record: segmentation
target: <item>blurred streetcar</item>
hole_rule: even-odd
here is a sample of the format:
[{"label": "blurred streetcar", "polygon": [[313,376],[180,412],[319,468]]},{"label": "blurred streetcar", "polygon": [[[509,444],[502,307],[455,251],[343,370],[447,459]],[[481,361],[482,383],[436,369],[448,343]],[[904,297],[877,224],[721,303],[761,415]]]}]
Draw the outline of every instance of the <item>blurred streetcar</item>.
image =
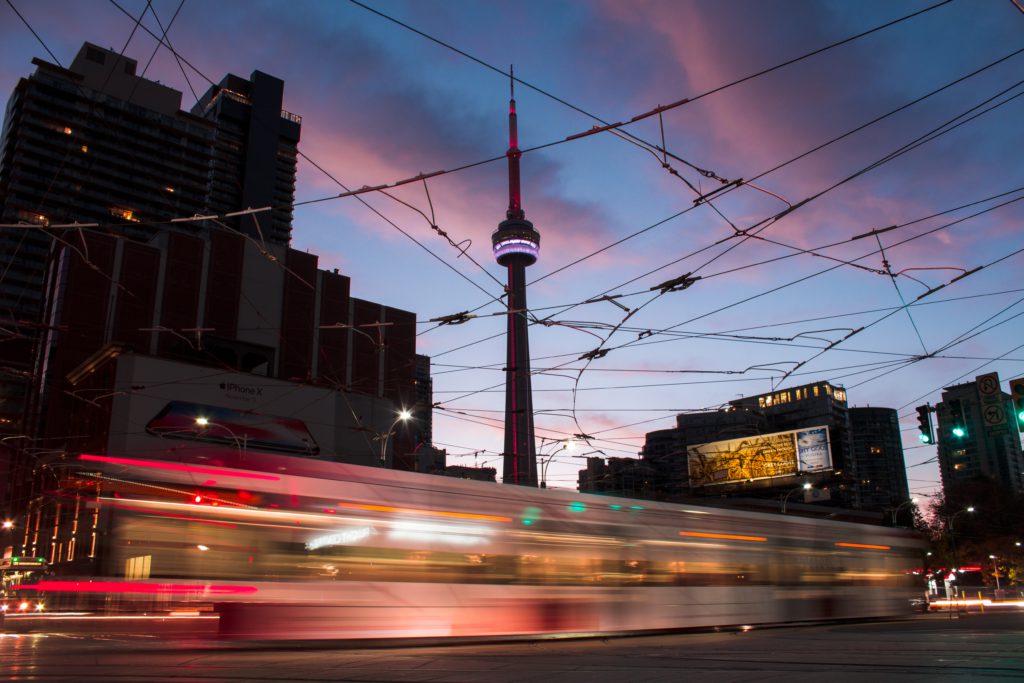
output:
[{"label": "blurred streetcar", "polygon": [[216,609],[224,637],[267,639],[433,637],[621,633],[684,628],[894,616],[906,612],[914,591],[909,570],[919,564],[921,541],[910,532],[859,524],[500,485],[328,462],[240,452],[203,463],[81,455],[86,476],[98,483],[96,502],[109,523],[100,565],[105,576],[39,581],[35,587],[46,592],[97,596],[146,609]]}]

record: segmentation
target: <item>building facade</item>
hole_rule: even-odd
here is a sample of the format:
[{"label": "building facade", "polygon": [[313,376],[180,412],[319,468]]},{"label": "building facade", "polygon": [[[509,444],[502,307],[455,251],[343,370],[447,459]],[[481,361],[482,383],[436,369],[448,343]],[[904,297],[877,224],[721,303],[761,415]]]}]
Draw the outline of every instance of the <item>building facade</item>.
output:
[{"label": "building facade", "polygon": [[1011,397],[1001,390],[998,377],[993,374],[978,377],[976,381],[946,387],[942,393],[942,401],[936,405],[938,458],[943,489],[948,494],[950,490],[979,477],[989,478],[1017,494],[1024,493],[1024,457]]},{"label": "building facade", "polygon": [[[894,511],[910,499],[901,434],[897,411],[891,408],[869,407],[850,407],[849,412],[851,433],[852,455],[856,465],[858,495],[862,509],[869,510]],[[911,520],[909,506],[904,509],[908,516],[903,525],[910,526]]]},{"label": "building facade", "polygon": [[[257,71],[247,80],[231,75],[209,90],[189,113],[181,109],[182,93],[136,75],[137,61],[86,42],[67,69],[35,58],[36,72],[20,80],[8,102],[0,145],[0,223],[11,227],[0,229],[0,324],[11,332],[11,342],[0,345],[0,363],[10,370],[0,377],[0,430],[13,434],[23,433],[28,384],[32,374],[33,348],[42,328],[42,284],[51,242],[74,243],[80,230],[89,229],[147,240],[173,219],[270,207],[264,214],[248,214],[221,221],[256,240],[283,246],[289,244],[300,117],[282,110],[283,81]],[[210,222],[180,222],[178,228],[196,233],[209,229]]]},{"label": "building facade", "polygon": [[[904,500],[908,494],[898,424],[893,422],[895,412],[884,408],[884,429],[877,409],[864,409],[854,429],[844,388],[823,381],[815,383],[742,398],[730,402],[728,408],[677,415],[675,428],[648,433],[639,460],[625,459],[621,462],[591,462],[579,475],[581,490],[643,491],[647,497],[669,500],[703,496],[725,496],[782,498],[808,482],[815,489],[804,496],[807,500],[841,507],[879,511],[889,508],[893,499]],[[815,436],[829,444],[829,466],[792,470],[788,476],[753,477],[711,484],[691,481],[689,470],[694,448],[733,440],[739,448],[760,447],[752,442],[783,433],[824,427],[828,435]],[[865,435],[864,458],[854,443],[861,428]],[[862,478],[859,473],[863,459],[866,473]]]},{"label": "building facade", "polygon": [[[256,70],[248,80],[230,74],[209,89],[189,112],[181,109],[181,93],[136,75],[137,62],[87,42],[67,69],[36,59],[36,72],[19,82],[7,105],[0,159],[0,237],[0,318],[13,339],[0,348],[0,430],[11,436],[0,444],[0,511],[10,513],[27,504],[41,468],[69,453],[124,451],[139,448],[155,415],[140,417],[136,410],[181,411],[182,404],[220,408],[234,421],[219,434],[221,449],[295,451],[294,455],[415,470],[417,439],[430,438],[429,364],[416,363],[414,314],[350,295],[350,278],[318,267],[318,256],[289,248],[301,118],[282,109],[283,82]],[[161,393],[161,407],[142,400],[151,381],[123,379],[126,367],[166,367],[177,368],[164,380],[174,391]],[[235,428],[256,416],[270,421],[284,446]],[[247,391],[266,396],[284,391],[305,399],[271,405],[237,403]],[[428,402],[417,410],[427,419],[391,424],[398,409],[412,408],[424,386]],[[202,449],[219,428],[197,430]],[[341,430],[307,426],[327,421]],[[166,446],[167,434],[145,448]],[[136,421],[119,425],[119,417],[130,414]],[[117,408],[127,400],[136,408]]]}]

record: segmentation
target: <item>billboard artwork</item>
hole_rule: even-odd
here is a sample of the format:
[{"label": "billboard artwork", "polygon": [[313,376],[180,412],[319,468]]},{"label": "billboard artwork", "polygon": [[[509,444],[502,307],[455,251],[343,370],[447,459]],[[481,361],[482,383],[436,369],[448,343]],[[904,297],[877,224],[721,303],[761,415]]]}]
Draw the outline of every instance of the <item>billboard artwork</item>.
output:
[{"label": "billboard artwork", "polygon": [[824,471],[832,469],[828,431],[827,427],[815,427],[796,431],[797,455],[800,472],[809,473]]},{"label": "billboard artwork", "polygon": [[293,418],[258,414],[224,407],[180,401],[170,401],[146,424],[146,432],[157,436],[233,445],[240,447],[313,456],[321,452],[319,447],[303,421]]},{"label": "billboard artwork", "polygon": [[709,486],[789,476],[804,473],[822,472],[831,469],[831,460],[827,427],[813,427],[804,429],[741,438],[696,445],[688,448],[688,465],[691,487]]}]

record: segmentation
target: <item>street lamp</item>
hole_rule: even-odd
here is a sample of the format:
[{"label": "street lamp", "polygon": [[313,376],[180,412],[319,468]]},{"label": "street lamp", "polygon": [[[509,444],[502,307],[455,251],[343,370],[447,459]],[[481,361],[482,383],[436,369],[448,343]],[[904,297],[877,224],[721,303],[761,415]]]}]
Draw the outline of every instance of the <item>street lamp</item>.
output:
[{"label": "street lamp", "polygon": [[914,497],[909,500],[902,503],[896,507],[892,511],[892,526],[895,527],[897,526],[897,518],[899,510],[907,506],[916,505],[919,500],[917,497]]},{"label": "street lamp", "polygon": [[404,409],[400,411],[395,419],[388,428],[388,430],[382,435],[380,459],[382,464],[386,461],[387,448],[390,437],[399,423],[407,421],[412,418],[412,413],[409,411]]},{"label": "street lamp", "polygon": [[786,515],[787,504],[789,499],[792,494],[798,491],[807,491],[811,489],[813,485],[809,482],[805,482],[802,486],[795,488],[788,492],[782,500],[781,507],[781,513]]},{"label": "street lamp", "polygon": [[[554,440],[552,444],[561,444],[561,447],[554,450],[545,457],[541,454],[543,458],[541,462],[541,477],[540,488],[546,488],[546,473],[548,466],[555,455],[564,450],[573,451],[576,449],[576,441],[571,438],[563,440]],[[543,442],[541,448],[543,448]]]},{"label": "street lamp", "polygon": [[955,539],[954,520],[960,515],[966,513],[971,513],[975,512],[975,508],[972,506],[968,506],[968,507],[953,514],[951,517],[947,518],[947,525],[949,530],[950,538],[953,554],[954,565],[953,569],[956,570],[958,565],[958,560]]},{"label": "street lamp", "polygon": [[240,455],[244,455],[244,453],[247,449],[247,443],[248,435],[244,433],[240,439],[230,428],[225,425],[211,421],[207,417],[200,416],[195,418],[195,423],[200,429],[201,434],[207,427],[214,427],[226,431],[234,442],[238,450]]},{"label": "street lamp", "polygon": [[1000,586],[998,570],[997,561],[997,556],[993,555],[989,555],[989,557],[993,562],[993,572],[996,583],[996,590],[1000,590]]}]

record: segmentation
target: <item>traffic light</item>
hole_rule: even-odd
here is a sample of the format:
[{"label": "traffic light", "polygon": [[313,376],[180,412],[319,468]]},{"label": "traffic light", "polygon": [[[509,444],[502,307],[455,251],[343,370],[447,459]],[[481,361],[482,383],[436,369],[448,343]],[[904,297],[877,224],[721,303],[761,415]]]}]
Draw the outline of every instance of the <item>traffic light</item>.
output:
[{"label": "traffic light", "polygon": [[966,423],[962,401],[958,399],[951,399],[946,402],[950,417],[951,428],[951,432],[954,437],[963,438],[966,434]]},{"label": "traffic light", "polygon": [[1009,381],[1011,397],[1014,407],[1014,411],[1019,429],[1024,430],[1024,377]]},{"label": "traffic light", "polygon": [[931,424],[930,416],[931,408],[930,404],[917,407],[918,419],[920,433],[919,438],[922,443],[929,444],[934,442],[934,439]]}]

